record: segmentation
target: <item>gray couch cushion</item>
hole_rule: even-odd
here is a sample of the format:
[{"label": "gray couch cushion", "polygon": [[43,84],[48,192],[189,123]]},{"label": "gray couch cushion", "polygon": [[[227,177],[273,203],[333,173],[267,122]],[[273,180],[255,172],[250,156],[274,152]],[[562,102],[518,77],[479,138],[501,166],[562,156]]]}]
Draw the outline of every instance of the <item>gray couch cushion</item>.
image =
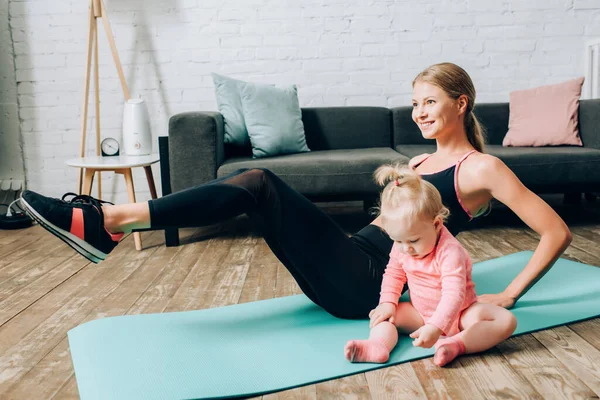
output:
[{"label": "gray couch cushion", "polygon": [[[596,185],[600,180],[600,150],[574,146],[542,147],[503,147],[499,145],[486,145],[486,152],[499,158],[516,174],[526,186],[537,191],[556,190],[556,186],[561,186],[565,188],[582,186],[585,191],[585,185],[590,184]],[[431,153],[435,151],[435,145],[398,145],[395,150],[409,158],[425,153]]]},{"label": "gray couch cushion", "polygon": [[580,184],[596,184],[600,179],[600,150],[587,148],[566,146],[548,147],[503,147],[499,145],[487,145],[487,152],[499,158],[507,164],[526,186],[535,188],[539,185],[562,185],[566,186]]},{"label": "gray couch cushion", "polygon": [[408,159],[390,148],[371,148],[363,149],[318,151],[259,159],[243,158],[244,157],[228,159],[217,171],[218,178],[241,168],[267,168],[275,173],[296,190],[309,197],[322,197],[342,195],[359,199],[376,195],[379,190],[373,179],[373,174],[376,168],[383,164],[396,161],[407,162]]},{"label": "gray couch cushion", "polygon": [[383,147],[391,147],[392,140],[391,112],[388,108],[378,107],[322,107],[318,108],[302,108],[302,117],[308,147],[312,150],[352,149]]},{"label": "gray couch cushion", "polygon": [[[401,144],[396,146],[395,145],[395,150],[401,154],[407,157],[409,160],[414,157],[421,154],[428,153],[430,154],[436,151],[436,144]],[[434,143],[433,141],[429,140],[428,143]]]}]

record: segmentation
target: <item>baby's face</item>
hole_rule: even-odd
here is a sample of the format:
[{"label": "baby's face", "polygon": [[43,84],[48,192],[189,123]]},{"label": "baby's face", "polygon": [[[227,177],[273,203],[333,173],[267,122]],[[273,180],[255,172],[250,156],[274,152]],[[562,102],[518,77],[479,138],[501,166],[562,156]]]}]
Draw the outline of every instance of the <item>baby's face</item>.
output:
[{"label": "baby's face", "polygon": [[415,258],[423,258],[430,254],[434,249],[437,243],[439,233],[443,224],[441,217],[436,217],[435,219],[425,218],[416,218],[402,217],[398,218],[382,216],[382,221],[383,227],[390,237],[399,246],[403,253]]}]

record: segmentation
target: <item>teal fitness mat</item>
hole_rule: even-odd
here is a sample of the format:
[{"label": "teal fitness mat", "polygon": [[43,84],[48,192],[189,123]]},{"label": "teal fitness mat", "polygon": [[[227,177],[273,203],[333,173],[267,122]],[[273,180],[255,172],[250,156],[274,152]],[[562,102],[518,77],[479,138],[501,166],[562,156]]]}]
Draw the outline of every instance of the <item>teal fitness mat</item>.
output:
[{"label": "teal fitness mat", "polygon": [[[402,337],[387,364],[351,364],[344,359],[343,350],[346,340],[368,337],[368,320],[353,321],[336,319],[312,303],[304,295],[298,295],[212,309],[184,312],[113,317],[88,322],[71,330],[68,335],[79,392],[82,399],[165,399],[228,398],[262,394],[336,378],[430,356],[434,350],[413,347],[409,337]],[[600,268],[562,259],[517,303],[513,310],[518,320],[517,334],[539,330],[600,315]],[[500,292],[521,271],[533,252],[521,252],[475,264],[473,274],[478,294]]]}]

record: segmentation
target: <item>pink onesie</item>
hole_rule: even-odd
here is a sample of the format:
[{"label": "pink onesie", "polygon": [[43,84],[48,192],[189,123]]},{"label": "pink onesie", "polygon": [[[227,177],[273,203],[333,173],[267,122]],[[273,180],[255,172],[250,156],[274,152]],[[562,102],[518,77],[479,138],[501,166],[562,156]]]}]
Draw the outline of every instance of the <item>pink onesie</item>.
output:
[{"label": "pink onesie", "polygon": [[430,254],[422,259],[417,259],[401,252],[400,247],[394,244],[390,254],[390,260],[386,268],[383,278],[380,300],[380,304],[386,302],[397,304],[401,295],[404,284],[408,283],[410,294],[411,303],[420,314],[426,324],[431,324],[441,329],[446,336],[452,336],[460,332],[459,321],[461,313],[476,301],[476,294],[474,284],[471,277],[472,263],[467,252],[453,235],[443,225],[437,246]]}]

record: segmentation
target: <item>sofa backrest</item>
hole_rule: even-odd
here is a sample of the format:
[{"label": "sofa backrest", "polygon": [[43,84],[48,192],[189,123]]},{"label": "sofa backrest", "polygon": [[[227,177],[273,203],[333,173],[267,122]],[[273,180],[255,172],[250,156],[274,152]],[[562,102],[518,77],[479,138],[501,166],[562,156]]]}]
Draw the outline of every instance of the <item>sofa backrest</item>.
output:
[{"label": "sofa backrest", "polygon": [[[486,144],[501,144],[504,137],[508,129],[508,122],[509,110],[508,103],[482,103],[475,106],[475,114],[480,122],[484,127],[486,131]],[[421,134],[420,130],[414,122],[412,118],[412,107],[399,107],[392,109],[394,147],[403,144],[434,144],[431,140],[424,139]]]},{"label": "sofa backrest", "polygon": [[501,145],[504,138],[508,131],[509,109],[509,103],[483,103],[481,104],[476,104],[474,112],[479,121],[485,130],[486,144]]},{"label": "sofa backrest", "polygon": [[[401,107],[389,109],[382,107],[315,107],[317,108],[302,108],[302,117],[308,145],[311,150],[351,149],[377,147],[393,147],[403,144],[433,144],[433,142],[423,138],[419,129],[412,119],[412,107]],[[475,106],[475,114],[486,130],[486,143],[500,145],[508,130],[509,103],[482,103]],[[584,146],[600,149],[600,99],[580,100],[579,115],[579,128]],[[225,146],[226,158],[239,155],[252,156],[250,147],[242,149]]]},{"label": "sofa backrest", "polygon": [[391,113],[390,109],[381,107],[326,107],[302,108],[302,116],[308,147],[313,150],[351,149],[381,147],[392,147],[392,132]]},{"label": "sofa backrest", "polygon": [[597,149],[600,149],[600,99],[580,100],[578,121],[579,125],[579,131],[584,147],[589,147]]},{"label": "sofa backrest", "polygon": [[[392,133],[391,110],[383,107],[358,107],[346,106],[344,107],[318,107],[301,109],[304,128],[308,147],[312,150],[354,149],[380,147],[392,147]],[[237,157],[252,157],[251,147],[241,147],[224,144],[224,158]]]}]

